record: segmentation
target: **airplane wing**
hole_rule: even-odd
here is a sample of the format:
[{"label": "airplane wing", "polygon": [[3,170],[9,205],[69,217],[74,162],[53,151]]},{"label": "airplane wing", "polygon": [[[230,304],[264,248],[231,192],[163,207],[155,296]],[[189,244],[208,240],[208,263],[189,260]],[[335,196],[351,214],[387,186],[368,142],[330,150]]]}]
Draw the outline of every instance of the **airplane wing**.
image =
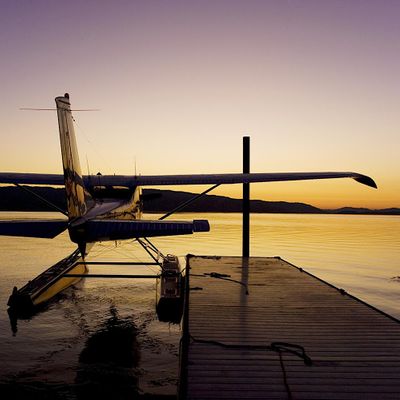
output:
[{"label": "airplane wing", "polygon": [[5,184],[15,184],[38,185],[52,185],[56,186],[60,185],[64,185],[64,179],[63,175],[59,174],[52,174],[30,173],[21,173],[5,172],[0,174],[0,183]]},{"label": "airplane wing", "polygon": [[[375,188],[378,188],[373,179],[365,175],[353,172],[284,172],[282,173],[254,173],[244,174],[240,173],[214,174],[176,175],[152,175],[147,176],[113,175],[106,175],[84,176],[83,179],[86,186],[116,186],[125,187],[148,186],[171,185],[194,185],[227,184],[287,181],[324,179],[343,178],[351,178],[362,184]],[[64,185],[64,179],[62,175],[52,174],[18,173],[0,173],[0,183],[7,184],[15,184],[13,183],[32,185],[36,184],[43,185]]]},{"label": "airplane wing", "polygon": [[347,177],[352,178],[359,182],[376,188],[375,182],[367,176],[351,172],[308,172],[304,173],[298,172],[296,173],[253,173],[245,174],[241,173],[227,174],[210,174],[188,175],[182,175],[136,176],[132,177],[126,176],[100,176],[102,184],[107,185],[108,180],[113,181],[113,177],[118,183],[118,185],[125,186],[135,185],[142,186],[174,185],[223,184],[251,183],[262,182],[286,181],[319,179],[342,178]]}]

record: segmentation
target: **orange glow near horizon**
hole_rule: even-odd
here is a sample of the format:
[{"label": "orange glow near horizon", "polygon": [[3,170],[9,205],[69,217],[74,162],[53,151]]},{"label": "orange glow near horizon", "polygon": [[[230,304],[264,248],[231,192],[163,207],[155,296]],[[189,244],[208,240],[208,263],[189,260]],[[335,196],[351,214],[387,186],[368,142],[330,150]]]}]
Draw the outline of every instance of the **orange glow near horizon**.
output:
[{"label": "orange glow near horizon", "polygon": [[[381,209],[386,208],[399,207],[399,204],[393,206],[393,200],[397,195],[397,191],[390,193],[389,189],[384,191],[388,193],[387,197],[381,195],[378,190],[361,185],[351,179],[336,180],[292,182],[282,182],[260,183],[251,184],[250,189],[250,195],[252,200],[276,201],[297,202],[305,203],[323,209],[335,209],[343,207],[363,207],[373,209]],[[230,197],[240,199],[242,196],[242,185],[238,184],[234,185],[224,185],[214,190],[210,194]],[[199,193],[207,188],[202,186],[175,186],[166,188],[157,188],[160,189],[166,189]]]},{"label": "orange glow near horizon", "polygon": [[[307,1],[279,2],[223,0],[219,1],[185,2],[172,0],[167,2],[103,2],[70,0],[70,2],[10,3],[3,7],[0,26],[2,62],[0,68],[3,85],[0,103],[2,146],[0,171],[62,173],[56,112],[19,111],[20,107],[54,107],[54,98],[67,92],[71,95],[72,108],[100,108],[100,112],[74,113],[81,165],[83,173],[134,174],[136,165],[140,174],[188,174],[240,172],[242,136],[251,135],[251,172],[353,171],[374,177],[380,189],[374,190],[349,180],[333,180],[317,182],[253,184],[250,191],[253,199],[302,202],[323,208],[333,208],[345,206],[376,208],[400,207],[400,156],[400,121],[398,117],[400,54],[398,50],[400,2],[381,3],[374,1],[319,2]],[[241,197],[241,186],[219,187],[217,194]]]}]

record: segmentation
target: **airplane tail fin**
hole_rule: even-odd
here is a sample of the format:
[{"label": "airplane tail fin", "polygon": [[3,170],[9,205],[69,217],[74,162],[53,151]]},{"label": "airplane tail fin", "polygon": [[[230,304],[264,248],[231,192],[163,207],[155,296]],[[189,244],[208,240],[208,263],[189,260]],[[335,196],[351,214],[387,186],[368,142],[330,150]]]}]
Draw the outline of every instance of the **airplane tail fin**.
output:
[{"label": "airplane tail fin", "polygon": [[55,99],[56,103],[60,137],[60,141],[64,174],[64,179],[67,201],[68,217],[71,220],[84,216],[91,207],[93,203],[92,197],[86,189],[83,180],[79,160],[72,116],[70,106],[69,96],[68,93]]}]

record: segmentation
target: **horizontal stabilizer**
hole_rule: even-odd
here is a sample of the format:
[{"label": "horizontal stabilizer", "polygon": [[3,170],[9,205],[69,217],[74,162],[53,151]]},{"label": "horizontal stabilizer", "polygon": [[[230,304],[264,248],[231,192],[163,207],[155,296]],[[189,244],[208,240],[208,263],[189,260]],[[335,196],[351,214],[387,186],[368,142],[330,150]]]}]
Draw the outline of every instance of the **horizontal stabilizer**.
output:
[{"label": "horizontal stabilizer", "polygon": [[133,221],[123,220],[91,220],[85,223],[85,237],[87,242],[113,240],[120,240],[145,237],[178,235],[191,234],[194,232],[206,232],[210,230],[209,222],[205,220],[183,221],[169,221],[137,220]]},{"label": "horizontal stabilizer", "polygon": [[68,220],[2,220],[0,223],[0,235],[9,236],[29,237],[44,238],[54,238],[65,230],[68,226]]},{"label": "horizontal stabilizer", "polygon": [[209,222],[206,220],[193,220],[193,232],[208,232],[210,229]]},{"label": "horizontal stabilizer", "polygon": [[[138,186],[182,185],[236,184],[241,183],[271,182],[286,181],[309,180],[345,178],[352,178],[358,182],[374,188],[377,187],[373,179],[365,175],[353,172],[285,172],[281,173],[252,173],[246,174],[238,173],[216,174],[173,175],[157,175],[149,176],[109,175],[83,176],[83,180],[86,187],[97,186],[102,186],[109,187],[116,186],[132,188]],[[0,173],[0,183],[36,184],[63,185],[64,183],[62,175],[48,174],[21,173]]]}]

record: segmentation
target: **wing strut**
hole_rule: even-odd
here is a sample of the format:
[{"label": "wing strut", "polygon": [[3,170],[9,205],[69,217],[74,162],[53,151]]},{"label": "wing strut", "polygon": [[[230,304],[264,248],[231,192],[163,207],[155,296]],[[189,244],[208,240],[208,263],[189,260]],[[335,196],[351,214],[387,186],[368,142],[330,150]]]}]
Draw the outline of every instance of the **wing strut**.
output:
[{"label": "wing strut", "polygon": [[24,186],[21,185],[17,183],[14,183],[15,186],[29,193],[35,197],[40,201],[52,208],[63,214],[68,217],[68,213],[49,201],[44,198],[38,194]]},{"label": "wing strut", "polygon": [[159,218],[159,220],[163,220],[166,218],[179,211],[186,207],[188,205],[195,201],[206,194],[218,187],[221,184],[216,184],[211,187],[203,192],[195,196],[183,203],[178,206],[171,211]]}]

